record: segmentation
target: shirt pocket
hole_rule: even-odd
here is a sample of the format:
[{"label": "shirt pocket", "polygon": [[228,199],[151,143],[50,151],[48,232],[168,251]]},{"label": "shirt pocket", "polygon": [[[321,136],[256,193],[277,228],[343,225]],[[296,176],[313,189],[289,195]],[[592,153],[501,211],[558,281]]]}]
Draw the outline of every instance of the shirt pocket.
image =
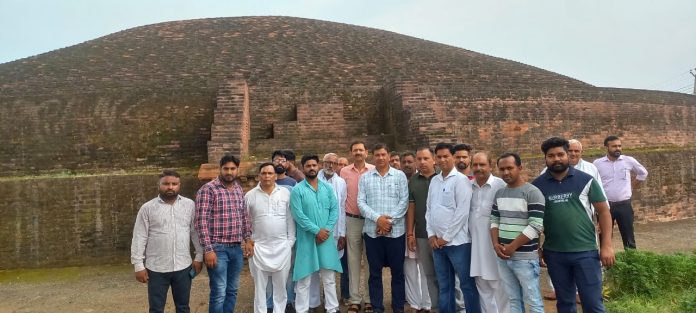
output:
[{"label": "shirt pocket", "polygon": [[631,178],[631,169],[627,168],[625,168],[621,170],[623,171],[623,172],[621,176],[623,180],[630,180]]},{"label": "shirt pocket", "polygon": [[271,210],[271,215],[276,216],[286,216],[287,214],[287,210],[288,202],[285,200],[274,200],[276,201],[272,201]]},{"label": "shirt pocket", "polygon": [[451,189],[446,189],[448,188],[444,189],[442,194],[441,205],[447,208],[454,208],[456,204],[454,191]]},{"label": "shirt pocket", "polygon": [[396,199],[398,199],[398,194],[399,192],[397,184],[393,183],[387,185],[387,189],[386,194],[387,194],[389,198]]}]

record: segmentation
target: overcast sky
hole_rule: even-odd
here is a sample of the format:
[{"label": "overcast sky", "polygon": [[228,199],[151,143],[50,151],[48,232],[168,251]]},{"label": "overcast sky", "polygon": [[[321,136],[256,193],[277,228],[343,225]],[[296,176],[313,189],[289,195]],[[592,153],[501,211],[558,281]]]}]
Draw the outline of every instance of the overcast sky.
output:
[{"label": "overcast sky", "polygon": [[211,17],[278,15],[304,17],[379,28],[521,62],[572,77],[597,86],[666,90],[692,93],[694,80],[688,70],[696,68],[696,0],[454,0],[450,1],[428,0],[374,1],[348,0],[261,1],[225,0],[0,0],[0,64],[79,43],[132,27],[167,21]]}]

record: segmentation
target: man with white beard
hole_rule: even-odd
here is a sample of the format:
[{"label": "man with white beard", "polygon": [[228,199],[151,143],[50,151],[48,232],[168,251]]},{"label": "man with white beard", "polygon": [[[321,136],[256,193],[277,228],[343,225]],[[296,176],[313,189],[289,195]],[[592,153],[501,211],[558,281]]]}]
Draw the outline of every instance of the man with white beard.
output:
[{"label": "man with white beard", "polygon": [[[331,185],[335,193],[339,203],[339,210],[338,221],[335,225],[333,235],[339,255],[339,259],[343,257],[345,245],[345,202],[347,195],[346,185],[345,181],[337,174],[336,170],[338,166],[338,155],[334,153],[328,153],[323,158],[323,169],[319,171],[318,176],[319,180],[323,181]],[[321,306],[319,271],[312,274],[310,285],[310,312]],[[347,272],[340,275],[347,275]]]}]

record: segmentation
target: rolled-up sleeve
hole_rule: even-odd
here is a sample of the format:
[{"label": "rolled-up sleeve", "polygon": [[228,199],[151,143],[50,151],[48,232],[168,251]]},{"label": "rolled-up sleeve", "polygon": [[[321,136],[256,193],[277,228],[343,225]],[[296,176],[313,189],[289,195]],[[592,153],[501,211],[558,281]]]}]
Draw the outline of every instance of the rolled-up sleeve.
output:
[{"label": "rolled-up sleeve", "polygon": [[648,173],[647,169],[634,158],[631,158],[632,164],[632,170],[636,175],[636,180],[643,181],[647,180]]}]

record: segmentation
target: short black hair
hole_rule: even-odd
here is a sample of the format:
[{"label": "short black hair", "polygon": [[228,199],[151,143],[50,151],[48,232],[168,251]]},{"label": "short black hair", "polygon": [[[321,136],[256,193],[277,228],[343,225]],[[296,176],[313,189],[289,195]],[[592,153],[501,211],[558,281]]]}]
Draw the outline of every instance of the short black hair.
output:
[{"label": "short black hair", "polygon": [[352,142],[351,143],[349,147],[349,151],[352,151],[353,146],[358,144],[362,144],[365,148],[366,146],[366,145],[364,141],[360,140],[356,140]]},{"label": "short black hair", "polygon": [[437,153],[437,151],[445,149],[449,151],[453,156],[455,152],[454,145],[450,143],[439,142],[441,143],[436,144],[435,149],[434,147],[434,152]]},{"label": "short black hair", "polygon": [[267,166],[270,166],[274,168],[275,171],[275,165],[273,163],[269,162],[265,162],[261,164],[260,163],[259,170],[259,174],[263,168]]},{"label": "short black hair", "polygon": [[463,150],[469,152],[467,153],[471,153],[473,149],[473,148],[471,145],[464,143],[460,144],[458,144],[454,146],[454,151],[461,151]]},{"label": "short black hair", "polygon": [[403,153],[402,153],[400,157],[402,158],[400,159],[406,158],[404,157],[410,156],[414,158],[415,160],[415,153],[411,151],[407,151]]},{"label": "short black hair", "polygon": [[513,157],[515,161],[516,166],[518,166],[518,167],[522,165],[522,162],[520,157],[518,153],[512,152],[505,152],[499,156],[496,162],[496,165],[498,165],[500,160],[503,159],[510,157]]},{"label": "short black hair", "polygon": [[621,140],[620,139],[619,137],[614,135],[609,135],[611,136],[607,136],[604,140],[604,146],[607,146],[609,142],[617,140]]},{"label": "short black hair", "polygon": [[401,157],[397,151],[392,151],[388,153],[391,155],[389,156],[398,156],[400,159]]},{"label": "short black hair", "polygon": [[296,160],[296,156],[293,150],[289,150],[284,150],[282,151],[287,161],[294,161]]},{"label": "short black hair", "polygon": [[276,156],[280,156],[287,159],[283,150],[276,150],[272,152],[272,155],[271,160],[273,160]]},{"label": "short black hair", "polygon": [[319,163],[319,159],[318,155],[314,154],[306,154],[308,155],[303,155],[303,157],[301,159],[301,165],[304,166],[306,162],[310,160],[314,160],[318,163]]},{"label": "short black hair", "polygon": [[551,137],[544,141],[541,145],[541,149],[544,154],[545,154],[552,148],[561,147],[567,152],[569,148],[569,141],[563,138],[559,137]]},{"label": "short black hair", "polygon": [[428,146],[422,146],[416,149],[416,153],[423,150],[426,150],[430,152],[431,156],[434,156],[435,154],[432,148]]},{"label": "short black hair", "polygon": [[171,176],[178,178],[180,178],[180,174],[176,171],[171,169],[164,169],[159,176],[160,179],[164,177]]},{"label": "short black hair", "polygon": [[386,144],[382,143],[377,143],[373,145],[371,151],[373,153],[378,150],[384,149],[385,150],[389,153],[390,153],[388,149]]},{"label": "short black hair", "polygon": [[220,160],[220,167],[227,163],[232,162],[239,168],[240,160],[233,155],[231,154],[225,154]]}]

